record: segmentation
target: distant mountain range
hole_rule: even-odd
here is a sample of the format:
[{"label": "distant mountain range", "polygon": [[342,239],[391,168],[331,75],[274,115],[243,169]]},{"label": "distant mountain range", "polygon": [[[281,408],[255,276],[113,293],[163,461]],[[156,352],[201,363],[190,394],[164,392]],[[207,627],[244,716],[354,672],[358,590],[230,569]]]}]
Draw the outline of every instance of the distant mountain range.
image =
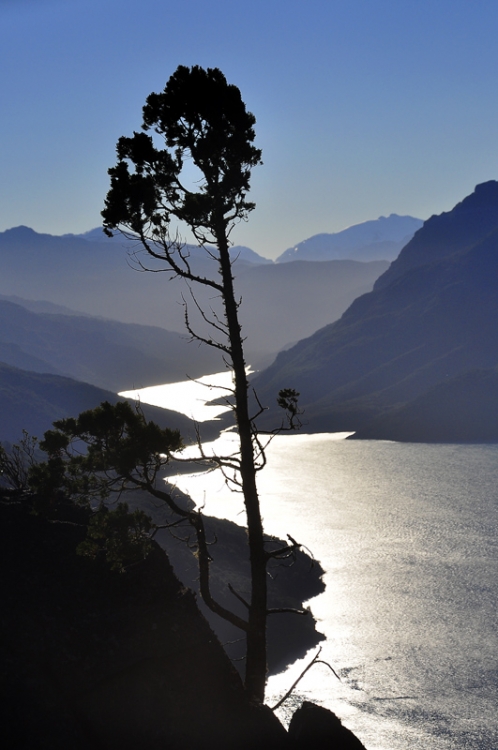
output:
[{"label": "distant mountain range", "polygon": [[[179,279],[168,280],[167,273],[137,273],[136,245],[119,237],[109,239],[92,229],[90,240],[79,236],[56,237],[37,233],[24,226],[0,233],[0,293],[13,302],[20,298],[29,301],[32,312],[58,312],[47,304],[65,307],[64,316],[75,312],[122,322],[158,327],[184,334],[184,299],[196,325],[202,331],[203,321],[198,317],[187,286]],[[356,297],[371,289],[375,281],[387,268],[388,261],[361,262],[348,260],[337,260],[320,263],[304,262],[284,264],[248,262],[254,255],[248,248],[233,248],[237,292],[242,298],[241,317],[248,361],[257,368],[270,363],[277,352],[338,318]],[[213,275],[217,269],[213,261],[196,248],[188,248],[193,269],[204,275]],[[218,300],[207,289],[196,290],[197,300],[205,310],[219,312]],[[194,374],[187,357],[185,366],[178,353],[177,370]],[[158,358],[163,362],[169,357],[165,340]],[[63,363],[52,362],[53,367],[75,376]],[[41,353],[24,349],[25,353],[47,360]],[[155,367],[151,372],[152,384],[157,381]],[[22,347],[20,342],[11,337],[9,341]],[[177,357],[174,347],[169,360]],[[99,381],[99,385],[110,385],[109,381]],[[148,262],[144,256],[139,256],[140,262]],[[166,371],[165,383],[171,375]],[[225,367],[221,361],[217,369]]]},{"label": "distant mountain range", "polygon": [[[115,392],[131,388],[176,381],[217,371],[219,362],[215,351],[206,347],[200,349],[188,341],[187,337],[160,328],[120,323],[109,320],[50,312],[34,312],[23,305],[8,301],[0,298],[0,360],[7,364],[36,372],[63,375]],[[43,309],[46,305],[34,305]]]},{"label": "distant mountain range", "polygon": [[[107,239],[99,228],[81,236],[56,237],[37,233],[24,226],[0,233],[0,410],[0,440],[17,441],[23,428],[39,436],[57,419],[97,405],[100,401],[116,399],[115,392],[194,377],[225,369],[217,351],[188,340],[184,328],[182,297],[189,299],[187,287],[163,274],[138,273],[129,266],[136,266],[135,247],[120,237]],[[387,262],[332,261],[319,264],[307,262],[275,265],[244,247],[232,248],[239,292],[243,298],[242,319],[246,335],[248,362],[257,366],[272,360],[279,349],[313,332],[316,328],[339,317],[356,296],[372,288],[375,280],[389,266]],[[187,437],[194,434],[191,420],[156,409],[154,419],[179,426]],[[213,274],[213,265],[198,248],[187,248],[192,264],[199,273]],[[207,309],[216,309],[217,301],[203,291],[197,299]],[[202,430],[205,437],[216,432],[215,424]]]},{"label": "distant mountain range", "polygon": [[278,263],[300,260],[313,261],[325,261],[337,259],[347,259],[360,261],[379,260],[394,260],[402,249],[412,238],[415,232],[422,227],[423,221],[414,217],[391,214],[390,216],[368,221],[355,225],[336,233],[315,235],[288,249],[276,259]]},{"label": "distant mountain range", "polygon": [[[273,364],[253,380],[261,401],[270,405],[281,387],[299,389],[308,431],[356,431],[355,437],[409,440],[498,440],[498,182],[483,183],[451,211],[422,221],[394,215],[352,227],[334,235],[318,235],[294,247],[273,263],[242,247],[234,248],[236,285],[243,300],[241,314],[248,361],[259,367],[282,349]],[[90,407],[115,391],[211,373],[224,367],[213,351],[184,340],[184,301],[189,302],[188,289],[177,279],[169,280],[165,273],[134,273],[136,247],[120,238],[106,239],[98,229],[81,236],[52,237],[21,226],[0,234],[0,364],[0,440],[18,438],[20,424],[48,427],[52,419]],[[401,243],[412,236],[392,265],[385,261],[323,260],[335,253],[370,257],[391,243]],[[195,272],[213,275],[213,262],[196,248],[188,248]],[[219,314],[218,301],[201,291],[197,300],[204,309]],[[267,423],[275,425],[277,417],[270,408]],[[192,429],[188,419],[182,428]]]},{"label": "distant mountain range", "polygon": [[[238,245],[230,248],[231,255],[241,263],[256,264],[271,264],[273,261],[258,254],[250,248]],[[61,235],[65,238],[78,238],[93,242],[101,242],[109,239],[104,233],[102,227],[98,227],[81,234],[71,234]],[[202,256],[204,252],[194,245],[187,245],[185,247],[192,256]],[[116,243],[123,244],[123,239],[117,232],[111,239]]]},{"label": "distant mountain range", "polygon": [[[371,220],[354,225],[335,233],[321,233],[304,240],[282,253],[274,262],[279,263],[300,260],[306,261],[353,260],[367,262],[375,260],[394,260],[404,246],[410,241],[414,234],[423,224],[422,220],[415,217],[392,214],[387,217],[382,216],[375,220]],[[273,264],[271,260],[262,256],[245,246],[235,246],[231,248],[231,255],[243,264]],[[66,238],[77,238],[93,242],[100,242],[108,240],[102,228],[98,227],[84,233],[62,235]],[[185,245],[191,257],[203,257],[204,251],[195,246]],[[123,244],[123,239],[117,232],[112,239],[114,243]]]},{"label": "distant mountain range", "polygon": [[[272,403],[279,388],[292,387],[300,391],[308,431],[357,431],[357,437],[414,440],[498,440],[498,390],[496,386],[498,357],[498,182],[492,181],[477,186],[476,190],[450,212],[430,218],[402,251],[399,257],[376,283],[374,291],[357,298],[340,319],[279,355],[273,364],[253,381],[263,403]],[[459,419],[448,419],[452,412],[459,412]],[[446,427],[439,430],[441,419],[446,420]]]}]

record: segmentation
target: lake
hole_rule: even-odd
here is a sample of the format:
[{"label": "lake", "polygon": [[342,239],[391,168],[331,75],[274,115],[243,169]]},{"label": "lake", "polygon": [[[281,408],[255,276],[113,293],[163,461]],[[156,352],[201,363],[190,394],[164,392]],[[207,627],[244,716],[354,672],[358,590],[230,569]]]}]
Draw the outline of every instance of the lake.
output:
[{"label": "lake", "polygon": [[[325,665],[315,665],[299,685],[291,701],[279,711],[284,721],[304,697],[333,709],[370,750],[491,750],[498,747],[498,723],[496,705],[498,678],[497,600],[498,588],[498,445],[436,445],[344,440],[344,435],[278,435],[268,447],[268,465],[258,478],[266,532],[281,536],[289,533],[309,549],[325,569],[326,592],[310,602],[320,630],[328,637],[320,656],[339,674],[339,681]],[[208,513],[244,524],[241,497],[229,492],[217,473],[176,477],[179,488],[189,493]],[[316,652],[281,674],[270,677],[267,695],[270,706],[280,698]],[[220,439],[225,449],[233,437],[224,434]]]}]

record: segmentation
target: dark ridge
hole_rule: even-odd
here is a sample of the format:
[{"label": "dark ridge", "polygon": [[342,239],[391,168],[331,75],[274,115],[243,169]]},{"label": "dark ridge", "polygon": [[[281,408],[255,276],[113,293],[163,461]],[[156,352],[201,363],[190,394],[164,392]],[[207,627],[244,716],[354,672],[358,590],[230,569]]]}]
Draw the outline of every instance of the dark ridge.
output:
[{"label": "dark ridge", "polygon": [[[490,227],[498,224],[498,182],[478,186],[475,193],[446,215],[439,225],[437,216],[425,224],[411,243],[413,258],[402,273],[392,276],[389,284],[379,284],[375,290],[356,299],[339,321],[318,331],[289,350],[280,354],[272,365],[252,381],[261,401],[272,406],[281,387],[292,387],[300,392],[306,430],[312,431],[359,431],[374,419],[417,398],[433,387],[473,369],[492,369],[498,365],[498,228],[488,232]],[[438,229],[439,249],[432,254],[424,244],[424,236],[434,237],[432,226]],[[276,419],[275,408],[266,415],[267,425]],[[470,226],[466,229],[465,217],[469,217]],[[419,256],[415,252],[417,247],[422,249]]]},{"label": "dark ridge", "polygon": [[350,439],[378,439],[408,442],[473,442],[477,443],[498,442],[498,372],[494,370],[473,370],[440,383],[406,405],[389,411],[358,430]]},{"label": "dark ridge", "polygon": [[489,181],[476,186],[475,191],[454,207],[451,211],[430,217],[416,233],[412,240],[405,246],[398,257],[389,268],[375,283],[374,289],[383,289],[409,269],[444,258],[470,248],[498,228],[498,181]]}]

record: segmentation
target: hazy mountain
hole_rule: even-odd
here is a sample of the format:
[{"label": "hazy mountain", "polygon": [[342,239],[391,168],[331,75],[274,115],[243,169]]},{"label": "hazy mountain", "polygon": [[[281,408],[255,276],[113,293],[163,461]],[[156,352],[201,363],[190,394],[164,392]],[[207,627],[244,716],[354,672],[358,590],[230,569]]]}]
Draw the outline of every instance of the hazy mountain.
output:
[{"label": "hazy mountain", "polygon": [[48,313],[75,316],[91,317],[89,313],[85,313],[69,308],[65,306],[41,300],[30,300],[14,295],[10,295],[0,294],[0,301],[10,302],[21,306],[35,313]]},{"label": "hazy mountain", "polygon": [[248,356],[256,350],[258,357],[256,364],[266,355],[273,355],[281,349],[312,333],[325,324],[336,320],[356,297],[372,289],[374,281],[388,266],[387,262],[377,261],[366,263],[345,260],[320,263],[304,262],[266,266],[247,267],[237,272],[236,287],[242,298],[240,313],[244,333],[247,337],[246,346]]},{"label": "hazy mountain", "polygon": [[[241,262],[253,264],[271,264],[273,261],[258,254],[253,250],[245,246],[236,245],[229,249],[233,257],[240,258]],[[109,238],[104,233],[102,227],[98,227],[81,234],[67,234],[62,237],[77,237],[92,242],[104,242]],[[186,247],[191,254],[195,255],[203,252],[196,246],[187,244]],[[114,243],[123,244],[123,238],[119,233],[115,233],[111,239]]]},{"label": "hazy mountain", "polygon": [[[259,395],[267,403],[271,403],[279,387],[293,387],[300,391],[309,430],[359,430],[370,421],[421,396],[429,389],[470,370],[495,368],[498,361],[498,183],[492,182],[480,186],[451,212],[430,219],[401,254],[397,266],[401,270],[407,256],[406,269],[395,276],[389,269],[374,291],[357,299],[337,322],[324,328],[277,357],[276,362],[254,381]],[[470,217],[480,216],[471,229],[463,227],[461,218],[468,208]],[[433,255],[432,250],[435,236],[439,238]],[[464,241],[455,243],[454,237],[463,237]],[[456,400],[453,407],[460,408],[461,402]]]},{"label": "hazy mountain", "polygon": [[273,261],[258,254],[250,248],[243,246],[237,246],[230,247],[230,251],[232,258],[239,260],[246,263],[258,265],[264,265],[273,264]]},{"label": "hazy mountain", "polygon": [[355,225],[336,233],[315,235],[288,249],[277,258],[277,263],[299,260],[314,261],[323,261],[337,259],[349,259],[361,261],[382,260],[394,260],[405,245],[410,241],[414,234],[423,224],[422,220],[409,216],[399,216],[395,214]]},{"label": "hazy mountain", "polygon": [[0,360],[12,365],[39,372],[62,374],[115,392],[132,388],[185,379],[216,371],[219,367],[218,358],[213,350],[192,345],[184,336],[158,328],[120,323],[96,318],[32,312],[19,305],[0,299]]},{"label": "hazy mountain", "polygon": [[[56,237],[41,235],[24,226],[0,233],[0,294],[34,300],[42,300],[87,314],[130,323],[161,327],[184,334],[185,299],[196,326],[202,331],[203,322],[199,319],[187,285],[180,279],[169,280],[168,273],[141,273],[136,270],[137,262],[148,262],[144,255],[133,256],[140,251],[133,242],[127,243],[121,238],[87,240],[77,236]],[[234,262],[235,286],[243,301],[241,312],[248,362],[257,367],[268,364],[279,350],[337,319],[357,296],[372,289],[374,282],[387,267],[387,261],[366,263],[354,261],[303,262],[290,264],[248,263],[249,253],[241,250]],[[217,271],[216,263],[197,248],[190,258],[194,270],[200,274],[213,277]],[[213,309],[219,313],[219,301],[210,289],[198,289],[196,299],[206,311]],[[190,351],[202,356],[203,348],[191,347]],[[156,357],[164,359],[167,353],[164,348]],[[190,365],[182,373],[193,374]],[[220,359],[219,370],[225,367]]]},{"label": "hazy mountain", "polygon": [[6,343],[0,340],[0,362],[11,366],[39,373],[62,374],[58,369],[46,361],[35,356],[30,355],[17,345],[12,343]]},{"label": "hazy mountain", "polygon": [[[11,367],[0,362],[0,441],[17,442],[22,436],[22,431],[26,430],[32,435],[41,437],[46,430],[50,429],[54,420],[77,415],[82,411],[96,407],[104,400],[114,403],[120,399],[115,394],[85,383],[78,382],[71,379],[54,375],[34,373]],[[162,426],[180,430],[186,437],[193,433],[192,424],[188,418],[174,412],[143,405],[143,410],[148,420],[152,419]]]}]

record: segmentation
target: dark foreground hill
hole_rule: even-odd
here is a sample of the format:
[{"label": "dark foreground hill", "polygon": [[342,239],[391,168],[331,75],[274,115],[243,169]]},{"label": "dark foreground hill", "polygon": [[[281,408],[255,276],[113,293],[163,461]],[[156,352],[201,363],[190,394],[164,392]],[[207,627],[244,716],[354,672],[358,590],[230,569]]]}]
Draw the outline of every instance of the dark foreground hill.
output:
[{"label": "dark foreground hill", "polygon": [[[243,597],[250,600],[250,567],[244,553],[247,542],[247,530],[223,519],[206,518],[205,522],[212,557],[211,574],[211,587],[217,601],[243,618],[246,614],[245,607],[232,595],[229,584]],[[313,562],[307,554],[301,551],[286,564],[269,562],[268,586],[269,606],[276,608],[292,608],[298,610],[303,608],[303,602],[323,592],[325,587],[322,580],[323,570],[318,562]],[[270,674],[279,673],[297,658],[304,658],[309,650],[315,648],[325,637],[316,630],[316,622],[312,615],[301,616],[291,613],[281,613],[277,616],[270,617],[267,624],[268,654],[268,668]],[[197,566],[194,562],[191,550],[184,540],[185,534],[160,531],[154,537],[166,551],[176,573],[182,582],[200,595]],[[210,611],[199,598],[199,607],[236,666],[243,672],[244,664],[245,644],[236,628]],[[142,496],[138,499],[137,506],[145,510],[158,523],[171,519],[165,511]]]},{"label": "dark foreground hill", "polygon": [[7,750],[85,750],[105,748],[112,750],[197,750],[201,747],[216,750],[307,750],[311,747],[333,747],[339,750],[364,750],[363,745],[332,713],[308,703],[296,712],[288,734],[268,707],[248,701],[241,680],[196,605],[195,595],[178,581],[164,552],[153,542],[151,553],[117,573],[101,558],[82,557],[75,552],[85,536],[89,512],[61,500],[46,517],[31,514],[30,495],[17,495],[0,490],[0,597],[3,605],[0,620],[0,694],[1,702],[0,743]]},{"label": "dark foreground hill", "polygon": [[0,660],[0,693],[2,702],[1,743],[6,750],[18,749],[83,750],[106,747],[118,750],[163,750],[168,747],[195,750],[201,747],[226,749],[288,746],[286,732],[268,708],[252,706],[246,699],[240,679],[196,605],[194,595],[178,582],[164,553],[156,546],[145,562],[120,574],[74,553],[85,534],[82,518],[73,511],[62,513],[57,524],[27,513],[22,506],[0,501],[2,574],[0,584],[2,606]]},{"label": "dark foreground hill", "polygon": [[[357,299],[337,322],[322,329],[290,350],[279,355],[274,364],[254,381],[260,398],[270,404],[279,388],[292,387],[301,392],[301,402],[306,410],[307,430],[360,431],[370,422],[406,405],[437,385],[476,369],[493,369],[498,362],[498,183],[492,182],[480,186],[451,212],[430,219],[405,248],[393,266],[378,282],[374,291]],[[464,440],[478,434],[476,413],[455,431],[446,432],[446,439]],[[428,410],[425,422],[417,427],[417,440],[430,438],[437,425],[437,412]],[[461,387],[444,391],[455,409],[464,409]],[[487,431],[487,439],[498,440],[498,418]],[[382,438],[391,436],[383,427]],[[368,436],[380,436],[371,429]]]}]

